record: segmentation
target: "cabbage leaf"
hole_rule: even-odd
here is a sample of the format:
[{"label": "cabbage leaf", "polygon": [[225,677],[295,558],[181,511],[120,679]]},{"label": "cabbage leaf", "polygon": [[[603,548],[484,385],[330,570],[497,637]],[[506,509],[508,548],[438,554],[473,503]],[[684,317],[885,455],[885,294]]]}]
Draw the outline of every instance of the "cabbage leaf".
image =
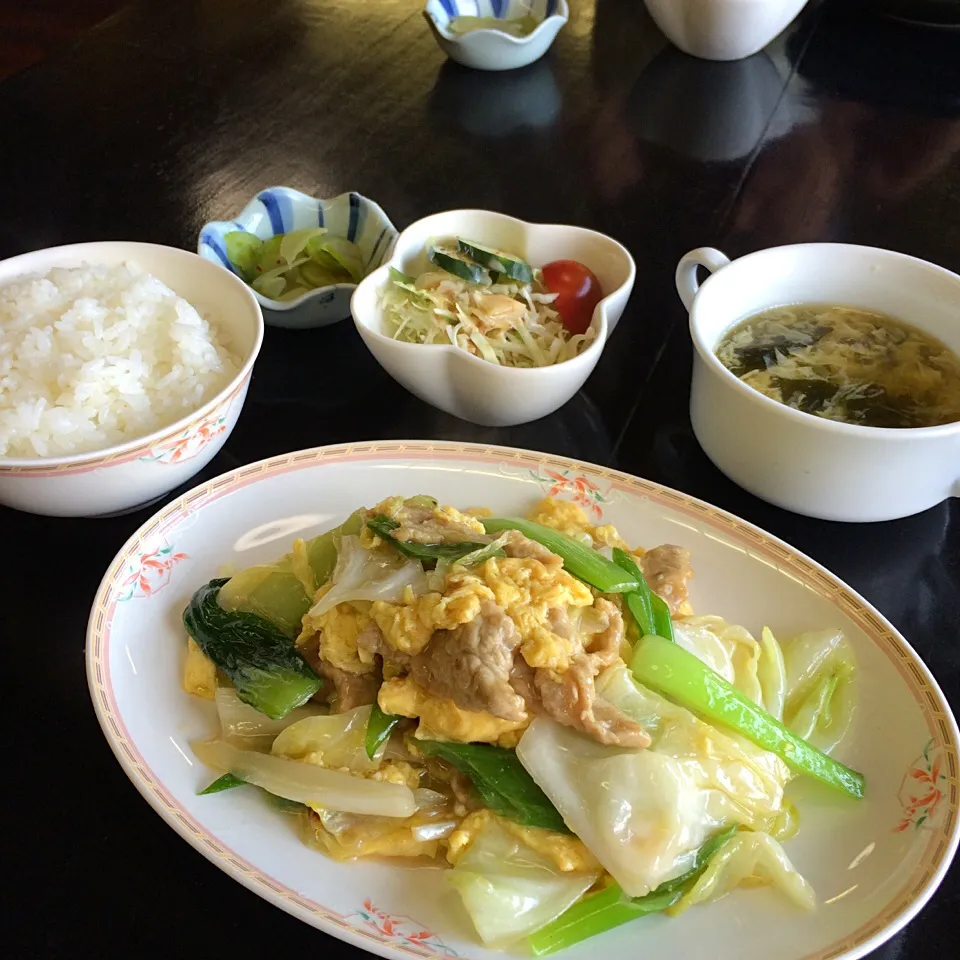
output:
[{"label": "cabbage leaf", "polygon": [[409,817],[417,810],[413,792],[402,784],[380,782],[281,757],[241,749],[222,740],[193,742],[193,751],[203,763],[257,786],[276,796],[300,803],[353,813],[397,817]]},{"label": "cabbage leaf", "polygon": [[712,727],[688,711],[635,682],[624,665],[608,668],[597,680],[597,694],[643,726],[653,738],[650,747],[640,752],[602,746],[544,717],[538,717],[521,738],[516,755],[557,809],[570,829],[579,836],[630,897],[640,897],[689,870],[698,850],[711,835],[733,824],[768,830],[784,819],[784,788],[791,774],[779,757],[729,733]]},{"label": "cabbage leaf", "polygon": [[782,722],[786,693],[786,671],[783,653],[780,645],[769,628],[764,626],[761,634],[759,658],[757,664],[757,675],[762,693],[762,704],[767,712]]},{"label": "cabbage leaf", "polygon": [[411,816],[404,819],[358,815],[319,807],[314,810],[316,816],[307,823],[307,841],[335,860],[352,860],[359,857],[435,857],[439,851],[439,842],[454,832],[460,819],[453,814],[448,798],[433,791],[421,788],[413,791],[418,810]]},{"label": "cabbage leaf", "polygon": [[379,768],[387,743],[382,743],[371,758],[366,752],[366,731],[372,706],[366,705],[342,713],[307,717],[287,726],[274,740],[271,750],[273,755],[306,762],[334,769],[345,769],[352,773],[361,774],[375,771]]},{"label": "cabbage leaf", "polygon": [[215,698],[223,738],[238,745],[262,743],[265,738],[271,740],[288,727],[301,720],[326,713],[326,709],[314,704],[309,704],[296,708],[280,719],[273,719],[241,700],[236,690],[231,687],[219,686],[216,691]]},{"label": "cabbage leaf", "polygon": [[450,875],[450,882],[457,889],[482,941],[489,946],[503,947],[529,935],[554,920],[580,898],[599,878],[600,872],[560,872],[550,859],[511,835],[492,817],[460,857]]},{"label": "cabbage leaf", "polygon": [[630,718],[643,725],[652,738],[650,749],[675,759],[693,784],[705,793],[706,810],[710,820],[718,824],[736,823],[756,829],[766,827],[770,821],[780,816],[784,808],[784,789],[791,776],[790,770],[780,758],[731,732],[713,727],[682,706],[674,704],[650,689],[636,682],[626,667],[618,665],[607,669],[597,681],[597,692]]},{"label": "cabbage leaf", "polygon": [[269,620],[289,636],[296,637],[300,630],[302,618],[309,609],[316,589],[328,582],[335,567],[342,538],[360,532],[364,510],[354,513],[341,525],[306,541],[298,539],[294,542],[292,551],[273,563],[254,565],[235,574],[220,590],[218,601],[227,612],[243,611],[255,613]]},{"label": "cabbage leaf", "polygon": [[856,709],[855,682],[856,663],[851,644],[840,630],[822,630],[803,633],[783,643],[786,680],[785,701],[783,722],[795,733],[828,754],[838,745],[850,727]]},{"label": "cabbage leaf", "polygon": [[757,704],[764,706],[761,686],[758,674],[761,651],[760,645],[744,627],[729,623],[717,616],[696,616],[674,621],[674,638],[677,644],[698,658]]},{"label": "cabbage leaf", "polygon": [[694,905],[721,898],[741,884],[756,885],[771,885],[783,893],[795,904],[805,910],[813,910],[816,901],[813,889],[795,868],[778,842],[767,834],[756,832],[738,832],[717,852],[695,885],[670,912],[675,915]]},{"label": "cabbage leaf", "polygon": [[399,602],[408,586],[418,595],[428,591],[428,581],[420,561],[405,558],[394,551],[386,549],[365,549],[357,536],[343,536],[339,554],[331,580],[331,588],[308,610],[311,617],[319,616],[342,602],[355,601],[374,601]]},{"label": "cabbage leaf", "polygon": [[567,825],[584,843],[630,897],[644,896],[662,883],[687,871],[708,833],[717,827],[708,813],[705,792],[697,788],[678,761],[653,750],[633,751],[603,746],[542,715],[533,722],[518,743],[517,756],[560,813]]}]

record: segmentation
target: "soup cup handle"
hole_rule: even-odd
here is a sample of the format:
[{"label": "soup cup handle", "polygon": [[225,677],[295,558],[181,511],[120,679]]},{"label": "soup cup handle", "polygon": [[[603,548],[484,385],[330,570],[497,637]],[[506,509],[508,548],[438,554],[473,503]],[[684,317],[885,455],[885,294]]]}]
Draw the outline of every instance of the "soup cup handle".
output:
[{"label": "soup cup handle", "polygon": [[700,286],[697,276],[698,267],[702,266],[712,273],[731,263],[729,258],[717,249],[709,247],[702,247],[691,251],[684,255],[679,262],[675,274],[675,280],[678,293],[684,305],[689,312]]}]

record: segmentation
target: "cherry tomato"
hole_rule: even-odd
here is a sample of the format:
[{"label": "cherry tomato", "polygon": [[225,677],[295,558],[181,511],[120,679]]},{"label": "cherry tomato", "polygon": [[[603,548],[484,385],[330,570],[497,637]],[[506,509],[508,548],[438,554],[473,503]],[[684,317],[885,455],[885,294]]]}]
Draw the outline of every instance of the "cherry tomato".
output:
[{"label": "cherry tomato", "polygon": [[559,295],[552,305],[557,310],[565,327],[573,335],[585,333],[590,324],[594,309],[603,296],[599,281],[593,272],[583,264],[572,260],[558,260],[547,264],[542,268],[543,280],[548,290]]}]

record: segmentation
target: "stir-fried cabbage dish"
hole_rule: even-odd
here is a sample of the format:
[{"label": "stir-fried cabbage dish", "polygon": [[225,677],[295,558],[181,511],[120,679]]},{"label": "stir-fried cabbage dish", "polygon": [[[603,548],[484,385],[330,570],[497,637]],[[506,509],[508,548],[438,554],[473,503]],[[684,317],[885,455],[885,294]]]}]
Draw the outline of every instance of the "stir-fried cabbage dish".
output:
[{"label": "stir-fried cabbage dish", "polygon": [[484,508],[458,509],[425,496],[393,496],[309,541],[297,538],[287,556],[201,585],[183,614],[188,636],[183,683],[187,692],[215,701],[221,730],[192,749],[218,776],[204,791],[210,803],[230,803],[229,788],[260,788],[300,813],[307,842],[338,862],[376,856],[442,864],[483,944],[505,949],[524,941],[534,955],[543,956],[653,912],[674,916],[742,886],[770,885],[801,910],[815,907],[815,892],[792,864],[787,849],[802,821],[786,790],[793,777],[812,777],[855,799],[864,795],[864,777],[830,756],[849,728],[855,711],[855,662],[850,644],[836,628],[779,639],[765,625],[757,638],[743,626],[693,611],[688,588],[694,571],[688,551],[676,545],[629,546],[613,526],[597,526],[572,502],[547,498],[524,517],[495,517]]}]

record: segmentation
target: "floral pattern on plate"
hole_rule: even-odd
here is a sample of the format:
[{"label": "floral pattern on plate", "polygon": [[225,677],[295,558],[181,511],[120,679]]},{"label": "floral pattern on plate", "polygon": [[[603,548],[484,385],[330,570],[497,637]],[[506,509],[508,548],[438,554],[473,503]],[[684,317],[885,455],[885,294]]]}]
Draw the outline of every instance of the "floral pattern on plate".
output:
[{"label": "floral pattern on plate", "polygon": [[944,797],[947,777],[942,770],[942,749],[931,739],[926,744],[923,751],[903,779],[898,796],[902,806],[902,816],[895,832],[904,832],[910,828],[919,829],[925,825],[930,826]]},{"label": "floral pattern on plate", "polygon": [[390,941],[408,947],[431,957],[438,956],[455,958],[460,956],[453,948],[448,946],[435,934],[408,917],[388,914],[376,907],[370,899],[365,899],[361,909],[346,918],[348,922],[372,928]]},{"label": "floral pattern on plate", "polygon": [[198,424],[194,424],[164,443],[150,448],[149,452],[138,459],[142,461],[169,465],[178,464],[191,459],[199,454],[210,440],[227,430],[226,408],[220,408]]},{"label": "floral pattern on plate", "polygon": [[122,587],[117,599],[121,602],[136,599],[149,597],[163,589],[170,581],[174,566],[189,556],[185,553],[176,551],[164,541],[160,541],[134,558],[128,561],[126,574],[122,581]]},{"label": "floral pattern on plate", "polygon": [[565,468],[560,471],[541,467],[538,471],[529,471],[531,477],[544,488],[547,497],[567,497],[582,508],[595,519],[603,519],[603,505],[609,503],[612,498],[602,493],[598,484]]}]

